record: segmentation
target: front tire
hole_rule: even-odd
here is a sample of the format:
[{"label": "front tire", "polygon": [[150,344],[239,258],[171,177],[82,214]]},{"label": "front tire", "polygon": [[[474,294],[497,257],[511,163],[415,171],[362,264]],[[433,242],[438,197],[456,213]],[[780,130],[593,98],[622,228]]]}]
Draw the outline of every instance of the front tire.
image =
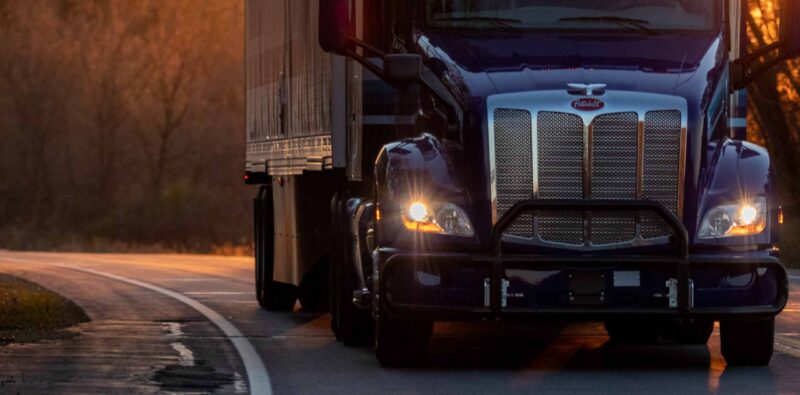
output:
[{"label": "front tire", "polygon": [[733,320],[720,322],[721,351],[728,364],[734,366],[765,366],[769,364],[774,350],[774,339],[775,317],[765,319],[742,321]]},{"label": "front tire", "polygon": [[286,284],[273,281],[274,247],[273,201],[271,185],[265,185],[260,188],[257,197],[254,201],[255,279],[256,296],[259,304],[262,308],[272,311],[291,311],[294,307],[297,297],[297,287],[291,284]]},{"label": "front tire", "polygon": [[391,320],[384,314],[377,312],[375,319],[375,334],[374,351],[382,367],[403,367],[416,366],[424,360],[426,355],[426,347],[433,330],[433,321],[409,321],[403,322]]}]

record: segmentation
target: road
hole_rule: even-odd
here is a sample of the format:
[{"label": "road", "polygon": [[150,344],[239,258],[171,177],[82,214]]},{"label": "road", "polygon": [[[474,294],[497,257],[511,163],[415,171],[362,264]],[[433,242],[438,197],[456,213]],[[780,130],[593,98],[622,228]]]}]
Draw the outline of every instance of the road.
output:
[{"label": "road", "polygon": [[79,326],[80,336],[72,339],[0,347],[0,393],[143,393],[166,392],[212,393],[339,394],[382,394],[645,393],[800,393],[800,273],[793,273],[791,302],[778,321],[775,356],[769,368],[728,368],[720,355],[718,330],[707,346],[611,346],[600,323],[569,324],[547,323],[532,327],[507,324],[438,324],[429,349],[430,360],[427,366],[413,369],[380,369],[369,348],[348,348],[336,342],[329,330],[329,315],[315,312],[273,313],[259,309],[253,295],[252,259],[189,255],[145,255],[25,253],[0,251],[0,272],[30,279],[73,300],[85,309],[93,321]]}]

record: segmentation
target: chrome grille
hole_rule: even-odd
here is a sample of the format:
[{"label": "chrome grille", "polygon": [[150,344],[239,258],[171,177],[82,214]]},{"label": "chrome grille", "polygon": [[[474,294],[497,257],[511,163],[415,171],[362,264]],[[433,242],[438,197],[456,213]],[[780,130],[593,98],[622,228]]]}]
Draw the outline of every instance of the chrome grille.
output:
[{"label": "chrome grille", "polygon": [[[678,212],[678,187],[680,180],[680,156],[682,129],[681,113],[677,111],[655,111],[645,114],[644,149],[643,189],[643,198],[658,201],[674,212]],[[641,227],[642,237],[646,239],[669,235],[671,231],[661,218],[652,213],[643,213]]]},{"label": "chrome grille", "polygon": [[[597,115],[573,111],[568,104],[576,99],[565,92],[551,92],[498,95],[489,98],[491,125],[494,174],[493,191],[496,202],[496,218],[500,218],[517,201],[534,197],[542,199],[651,199],[661,203],[680,216],[686,130],[686,101],[677,97],[640,93],[607,91],[603,96],[608,112]],[[530,239],[536,245],[561,245],[576,249],[615,248],[633,244],[659,243],[672,232],[655,214],[647,213],[613,212],[553,212],[541,211],[519,219],[506,234]]]},{"label": "chrome grille", "polygon": [[[538,197],[542,199],[583,199],[584,125],[582,119],[576,115],[552,112],[540,112],[537,117],[538,185]],[[538,233],[541,240],[576,245],[583,244],[583,220],[584,216],[582,212],[543,212],[538,214]]]},{"label": "chrome grille", "polygon": [[[498,215],[502,215],[518,201],[531,199],[533,195],[532,136],[532,120],[530,111],[499,109],[494,112],[495,122],[495,145],[497,184],[497,209]],[[519,217],[506,233],[516,236],[533,238],[533,214],[529,213]]]},{"label": "chrome grille", "polygon": [[[638,129],[638,115],[634,112],[627,112],[600,115],[593,120],[591,131],[591,198],[612,200],[635,199],[637,195]],[[590,236],[592,244],[600,245],[632,241],[635,237],[636,212],[597,212],[591,214]]]}]

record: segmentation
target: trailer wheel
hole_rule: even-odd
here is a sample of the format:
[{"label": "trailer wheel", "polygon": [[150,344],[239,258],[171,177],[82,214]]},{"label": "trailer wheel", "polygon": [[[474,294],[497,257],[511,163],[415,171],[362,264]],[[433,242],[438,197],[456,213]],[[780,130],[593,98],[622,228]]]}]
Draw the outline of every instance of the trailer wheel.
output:
[{"label": "trailer wheel", "polygon": [[347,231],[346,198],[343,194],[336,194],[331,205],[333,222],[332,226],[330,262],[330,277],[329,296],[331,315],[331,328],[337,339],[347,346],[358,346],[371,344],[373,335],[372,320],[370,312],[359,309],[353,302],[353,292],[356,288],[354,276],[352,272],[352,255],[350,237],[350,232]]},{"label": "trailer wheel", "polygon": [[254,204],[255,277],[256,296],[260,306],[271,311],[291,311],[294,307],[297,297],[297,291],[296,286],[273,281],[273,262],[274,242],[273,203],[271,185],[266,185],[261,187]]},{"label": "trailer wheel", "polygon": [[374,350],[377,358],[382,367],[407,367],[416,366],[426,358],[426,347],[433,330],[433,323],[429,321],[416,321],[400,322],[392,320],[379,312],[375,315],[375,333]]},{"label": "trailer wheel", "polygon": [[722,354],[729,365],[738,366],[764,366],[769,364],[774,350],[774,339],[775,317],[749,321],[741,321],[733,320],[720,322],[721,349]]},{"label": "trailer wheel", "polygon": [[661,324],[658,320],[652,319],[628,318],[613,318],[605,321],[605,328],[610,338],[611,342],[621,344],[652,344],[658,342],[661,331]]},{"label": "trailer wheel", "polygon": [[670,328],[671,336],[675,341],[676,343],[685,344],[694,344],[698,345],[703,344],[707,344],[714,329],[714,320],[686,319],[687,320],[674,322],[674,326]]}]

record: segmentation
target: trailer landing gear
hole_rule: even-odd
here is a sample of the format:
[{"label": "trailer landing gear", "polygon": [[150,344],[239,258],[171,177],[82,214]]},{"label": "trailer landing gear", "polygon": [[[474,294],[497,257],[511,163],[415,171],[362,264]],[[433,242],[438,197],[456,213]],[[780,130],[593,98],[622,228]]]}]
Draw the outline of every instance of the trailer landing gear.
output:
[{"label": "trailer landing gear", "polygon": [[255,272],[256,295],[260,306],[271,311],[290,311],[294,308],[297,298],[297,286],[273,281],[273,261],[274,243],[273,202],[271,185],[260,186],[258,194],[254,202],[255,255],[256,261]]}]

